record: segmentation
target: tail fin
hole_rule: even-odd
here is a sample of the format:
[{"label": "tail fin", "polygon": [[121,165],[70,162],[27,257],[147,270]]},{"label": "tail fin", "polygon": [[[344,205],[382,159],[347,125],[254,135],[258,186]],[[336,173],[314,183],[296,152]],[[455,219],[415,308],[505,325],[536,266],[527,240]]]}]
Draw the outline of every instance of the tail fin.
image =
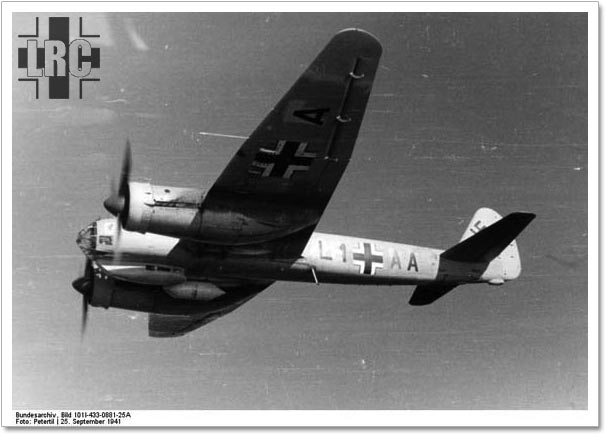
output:
[{"label": "tail fin", "polygon": [[502,219],[501,215],[495,211],[489,208],[479,208],[475,213],[469,223],[460,241],[463,241],[468,238],[474,235],[483,229]]},{"label": "tail fin", "polygon": [[483,208],[477,211],[463,236],[462,241],[441,254],[441,258],[459,262],[491,262],[505,250],[509,248],[511,255],[506,255],[507,257],[511,256],[519,262],[519,256],[517,252],[517,247],[514,240],[536,216],[535,214],[519,212],[512,213],[499,220],[499,215],[494,211],[487,208]]},{"label": "tail fin", "polygon": [[515,212],[503,218],[493,210],[486,208],[481,208],[475,213],[460,242],[441,254],[439,258],[464,264],[455,265],[451,268],[447,266],[445,274],[450,274],[450,278],[461,276],[462,280],[448,280],[417,286],[411,298],[409,304],[418,306],[430,304],[443,296],[465,280],[468,271],[464,263],[475,264],[481,263],[486,264],[479,269],[471,272],[482,273],[475,276],[480,280],[492,284],[502,284],[506,280],[516,279],[521,274],[521,264],[515,239],[536,216],[530,213]]}]

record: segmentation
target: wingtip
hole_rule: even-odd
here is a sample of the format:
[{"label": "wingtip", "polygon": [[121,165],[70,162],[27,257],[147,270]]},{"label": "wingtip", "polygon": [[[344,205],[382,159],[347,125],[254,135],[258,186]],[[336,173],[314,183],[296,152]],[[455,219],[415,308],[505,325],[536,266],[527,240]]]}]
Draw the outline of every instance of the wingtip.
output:
[{"label": "wingtip", "polygon": [[354,33],[361,33],[365,35],[367,35],[375,39],[379,39],[376,36],[369,32],[363,29],[359,28],[355,28],[351,27],[353,28],[347,28],[343,29],[336,34],[349,33],[349,32]]},{"label": "wingtip", "polygon": [[537,215],[533,213],[525,212],[515,212],[511,214],[511,215],[521,220],[526,221],[529,223],[533,221],[536,217]]},{"label": "wingtip", "polygon": [[340,31],[336,34],[334,39],[349,38],[355,40],[357,44],[364,44],[368,46],[372,46],[376,52],[382,53],[382,48],[381,44],[379,40],[376,36],[369,32],[365,30],[358,28],[347,28]]}]

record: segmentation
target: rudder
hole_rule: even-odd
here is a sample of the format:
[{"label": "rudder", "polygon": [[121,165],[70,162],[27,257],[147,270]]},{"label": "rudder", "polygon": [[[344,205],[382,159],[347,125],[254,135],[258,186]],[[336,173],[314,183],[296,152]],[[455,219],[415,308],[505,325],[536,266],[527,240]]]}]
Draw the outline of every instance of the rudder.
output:
[{"label": "rudder", "polygon": [[460,241],[463,241],[468,238],[474,235],[483,229],[495,223],[503,217],[500,214],[493,210],[489,208],[484,207],[479,209],[475,212],[466,229]]},{"label": "rudder", "polygon": [[494,262],[493,267],[501,268],[502,280],[509,280],[517,278],[521,271],[521,264],[515,239],[536,216],[530,213],[516,212],[510,214],[503,218],[493,210],[486,208],[481,208],[476,212],[463,236],[462,241],[441,254],[442,258],[458,262],[481,263],[489,263]]},{"label": "rudder", "polygon": [[[517,246],[515,239],[536,216],[535,214],[519,212],[512,213],[503,218],[495,211],[488,208],[481,208],[475,213],[462,237],[460,242],[440,255],[441,260],[451,261],[467,264],[472,268],[481,266],[482,274],[476,282],[485,282],[495,285],[501,284],[508,280],[516,279],[521,274],[521,263]],[[417,286],[409,301],[410,305],[421,306],[431,304],[451,291],[459,284],[468,282],[463,281],[429,283]],[[458,264],[454,269],[460,268]]]}]

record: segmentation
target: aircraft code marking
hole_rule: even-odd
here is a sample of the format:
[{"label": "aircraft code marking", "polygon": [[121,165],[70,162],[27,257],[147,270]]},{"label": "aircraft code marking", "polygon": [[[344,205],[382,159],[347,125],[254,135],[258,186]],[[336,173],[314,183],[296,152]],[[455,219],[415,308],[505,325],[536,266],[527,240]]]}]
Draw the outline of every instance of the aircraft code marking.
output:
[{"label": "aircraft code marking", "polygon": [[306,151],[308,143],[283,140],[277,142],[275,149],[260,148],[256,156],[248,173],[263,177],[279,177],[285,179],[290,179],[295,172],[299,172],[308,171],[317,154]]},{"label": "aircraft code marking", "polygon": [[324,253],[322,240],[320,240],[318,241],[319,245],[319,251],[320,259],[331,260],[332,260],[332,256],[330,256],[330,252],[325,252]]},{"label": "aircraft code marking", "polygon": [[346,251],[346,245],[342,243],[339,248],[342,252],[342,261],[344,264],[347,260]]},{"label": "aircraft code marking", "polygon": [[374,249],[374,246],[369,243],[363,243],[363,246],[353,250],[353,260],[354,264],[359,266],[360,274],[375,275],[377,267],[383,269],[383,253]]},{"label": "aircraft code marking", "polygon": [[411,252],[408,265],[407,267],[407,271],[410,271],[414,266],[414,270],[417,272],[419,271],[417,262],[416,257],[414,252]]},{"label": "aircraft code marking", "polygon": [[297,117],[306,121],[320,126],[324,124],[323,116],[331,110],[328,108],[324,108],[320,109],[316,109],[296,110],[293,112],[293,116]]},{"label": "aircraft code marking", "polygon": [[[415,272],[419,271],[417,260],[414,252],[410,252],[409,257],[408,263],[405,271],[411,271],[413,268]],[[394,248],[392,251],[393,252],[391,262],[391,269],[396,268],[400,270],[402,269],[402,263],[399,254]],[[406,252],[402,252],[403,260],[405,260]]]},{"label": "aircraft code marking", "polygon": [[398,270],[402,268],[400,259],[398,254],[396,250],[394,248],[393,252],[391,264],[391,268],[393,269],[394,268],[397,266]]},{"label": "aircraft code marking", "polygon": [[479,220],[474,223],[474,224],[470,229],[470,231],[474,234],[478,233],[480,231],[486,227],[482,222],[483,221]]}]

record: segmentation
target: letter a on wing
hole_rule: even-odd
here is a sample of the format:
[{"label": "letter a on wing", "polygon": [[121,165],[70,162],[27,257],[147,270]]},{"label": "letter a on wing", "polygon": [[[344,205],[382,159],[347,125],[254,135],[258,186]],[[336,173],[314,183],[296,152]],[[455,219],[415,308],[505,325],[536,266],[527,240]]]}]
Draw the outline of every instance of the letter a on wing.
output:
[{"label": "letter a on wing", "polygon": [[[317,223],[333,193],[350,159],[369,97],[382,50],[377,38],[364,31],[352,28],[338,32],[241,147],[208,193],[203,206],[221,208],[248,215],[259,214],[250,207],[262,207],[264,203],[271,201],[273,209],[282,207],[285,213],[306,216],[302,226],[308,229]],[[306,239],[299,242],[303,246]]]}]

